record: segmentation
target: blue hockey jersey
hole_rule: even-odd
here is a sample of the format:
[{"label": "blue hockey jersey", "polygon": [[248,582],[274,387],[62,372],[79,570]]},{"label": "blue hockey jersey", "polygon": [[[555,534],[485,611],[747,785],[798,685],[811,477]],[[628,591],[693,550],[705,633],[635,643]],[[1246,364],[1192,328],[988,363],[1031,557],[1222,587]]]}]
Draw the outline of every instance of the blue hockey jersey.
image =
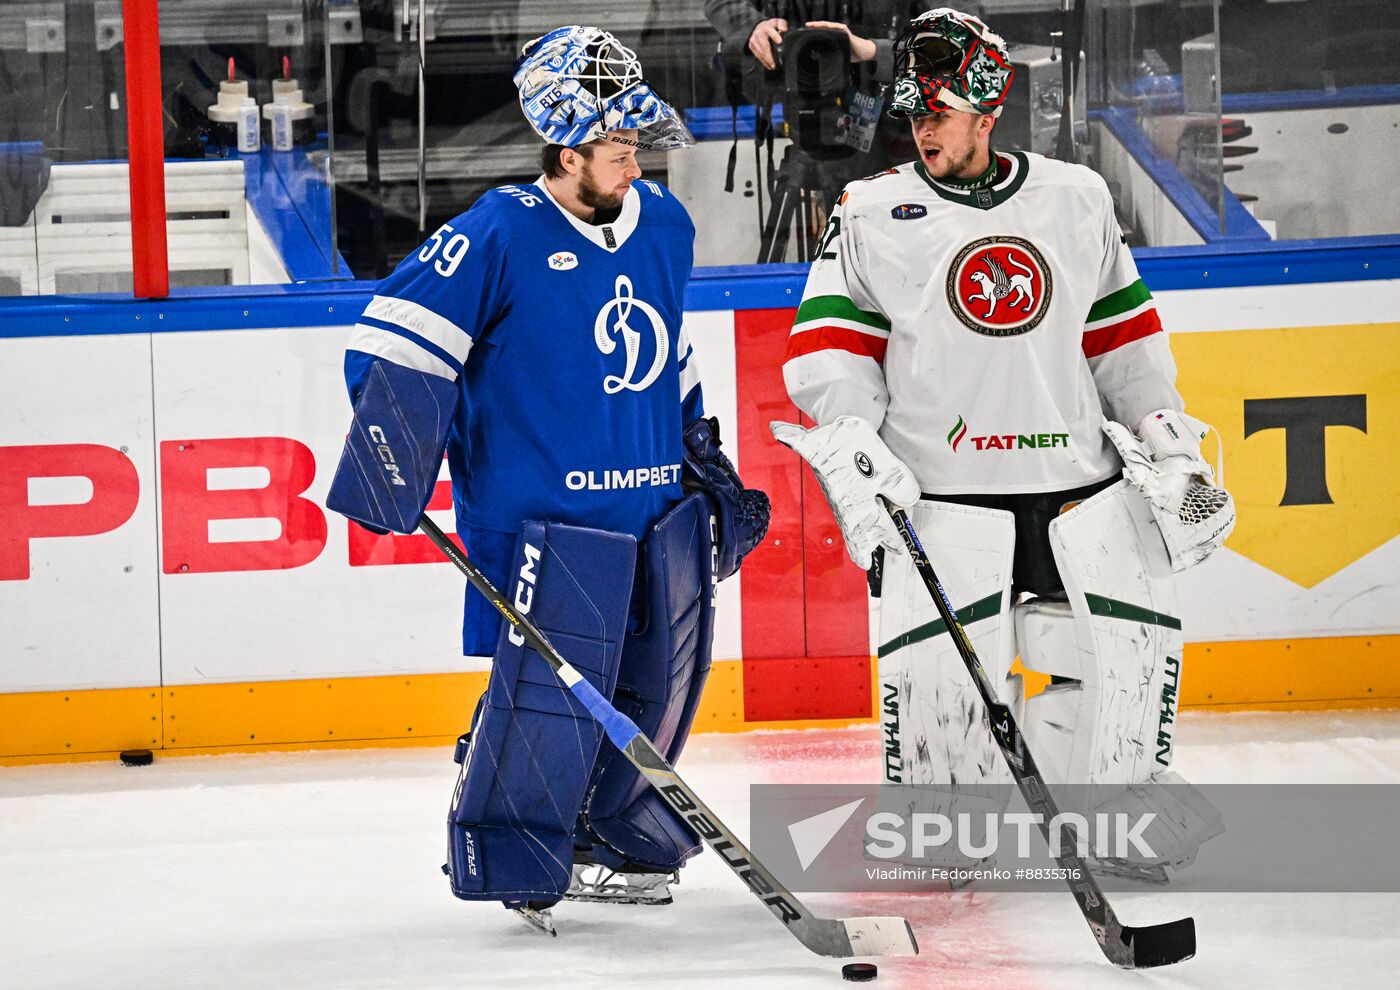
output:
[{"label": "blue hockey jersey", "polygon": [[703,413],[698,371],[682,326],[683,293],[692,265],[694,227],[685,209],[667,189],[649,180],[633,183],[614,222],[594,226],[579,220],[551,199],[542,178],[533,184],[501,187],[486,193],[471,209],[444,225],[384,281],[352,334],[346,357],[346,378],[354,403],[376,358],[457,384],[447,448],[458,519],[470,529],[490,530],[512,539],[525,518],[585,525],[640,536],[681,498],[682,429]]}]

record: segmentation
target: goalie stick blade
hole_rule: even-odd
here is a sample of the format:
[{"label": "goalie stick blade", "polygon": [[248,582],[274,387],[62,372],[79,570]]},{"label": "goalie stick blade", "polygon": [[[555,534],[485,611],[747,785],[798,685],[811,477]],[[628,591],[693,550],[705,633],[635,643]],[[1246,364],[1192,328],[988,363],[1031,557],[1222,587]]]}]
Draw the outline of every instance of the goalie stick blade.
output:
[{"label": "goalie stick blade", "polygon": [[839,920],[848,938],[852,956],[902,956],[917,955],[919,951],[915,935],[908,921],[901,917],[862,917]]},{"label": "goalie stick blade", "polygon": [[1124,951],[1120,954],[1105,945],[1105,952],[1116,965],[1125,968],[1151,968],[1174,964],[1191,958],[1196,954],[1195,921],[1189,917],[1164,924],[1135,928],[1126,926],[1120,929],[1120,937]]},{"label": "goalie stick blade", "polygon": [[790,931],[807,948],[817,954],[831,958],[917,955],[918,947],[912,929],[907,921],[900,917],[865,917],[842,919],[830,919],[810,916],[789,924]]}]

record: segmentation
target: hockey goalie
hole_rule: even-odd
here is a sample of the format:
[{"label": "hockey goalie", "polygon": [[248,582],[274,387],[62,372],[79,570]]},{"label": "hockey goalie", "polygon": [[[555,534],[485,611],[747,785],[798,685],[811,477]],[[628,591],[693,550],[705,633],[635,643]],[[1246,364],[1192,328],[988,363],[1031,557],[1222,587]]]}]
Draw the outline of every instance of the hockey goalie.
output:
[{"label": "hockey goalie", "polygon": [[[1005,43],[978,18],[943,7],[915,18],[897,43],[897,78],[889,113],[908,118],[919,158],[845,187],[831,216],[792,328],[783,371],[790,398],[818,424],[813,430],[775,423],[774,434],[812,464],[842,528],[851,558],[881,575],[878,668],[885,782],[936,787],[1010,783],[977,693],[875,492],[910,512],[972,641],[1050,784],[1093,784],[1093,813],[1154,810],[1149,857],[1098,857],[1093,868],[1161,882],[1222,827],[1215,809],[1171,770],[1183,643],[1177,584],[1181,573],[1221,546],[1234,524],[1234,507],[1199,450],[1207,427],[1184,412],[1167,337],[1119,230],[1106,183],[1089,168],[990,146],[1013,71]],[[1025,668],[1050,676],[1050,686],[1027,700],[1012,667],[1017,656]]]}]

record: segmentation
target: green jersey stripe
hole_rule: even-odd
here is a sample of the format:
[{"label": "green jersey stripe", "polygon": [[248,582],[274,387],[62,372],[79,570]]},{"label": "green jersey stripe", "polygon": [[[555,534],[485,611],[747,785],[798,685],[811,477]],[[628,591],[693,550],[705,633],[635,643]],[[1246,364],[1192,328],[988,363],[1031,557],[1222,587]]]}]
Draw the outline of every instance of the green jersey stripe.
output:
[{"label": "green jersey stripe", "polygon": [[860,310],[848,297],[837,295],[823,295],[806,299],[801,303],[795,318],[795,324],[823,319],[836,318],[852,321],[884,331],[890,331],[891,323],[879,314]]},{"label": "green jersey stripe", "polygon": [[1086,324],[1110,318],[1122,314],[1139,306],[1151,298],[1151,294],[1140,278],[1135,282],[1104,297],[1094,303],[1086,319]]}]

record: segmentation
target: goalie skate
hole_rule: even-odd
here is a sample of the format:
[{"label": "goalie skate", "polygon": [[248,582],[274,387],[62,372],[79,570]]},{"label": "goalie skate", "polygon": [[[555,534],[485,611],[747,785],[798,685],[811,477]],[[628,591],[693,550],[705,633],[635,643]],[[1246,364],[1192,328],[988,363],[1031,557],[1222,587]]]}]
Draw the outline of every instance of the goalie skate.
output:
[{"label": "goalie skate", "polygon": [[673,902],[670,885],[679,881],[679,873],[619,873],[598,864],[574,864],[571,885],[563,896],[566,900],[586,902],[657,905],[665,905]]},{"label": "goalie skate", "polygon": [[558,937],[552,918],[551,903],[540,901],[531,901],[515,906],[507,905],[509,910],[521,918],[533,928],[552,937]]}]

